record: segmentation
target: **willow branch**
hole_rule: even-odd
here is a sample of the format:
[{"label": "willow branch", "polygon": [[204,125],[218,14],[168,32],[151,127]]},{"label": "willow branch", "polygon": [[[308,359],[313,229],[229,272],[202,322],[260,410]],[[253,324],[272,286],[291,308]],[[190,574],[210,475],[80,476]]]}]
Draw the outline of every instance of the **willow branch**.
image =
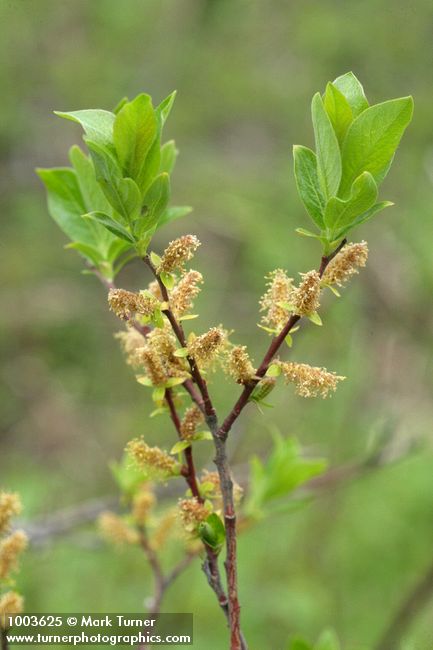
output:
[{"label": "willow branch", "polygon": [[[256,372],[256,378],[246,384],[239,398],[224,421],[217,434],[221,439],[226,439],[233,425],[247,404],[253,391],[256,386],[266,373],[273,359],[278,352],[286,337],[294,327],[301,319],[301,316],[296,314],[292,314],[279,334],[273,338]],[[320,266],[318,272],[321,278],[325,270],[330,262],[346,243],[345,238],[336,249],[329,256],[322,256]]]}]

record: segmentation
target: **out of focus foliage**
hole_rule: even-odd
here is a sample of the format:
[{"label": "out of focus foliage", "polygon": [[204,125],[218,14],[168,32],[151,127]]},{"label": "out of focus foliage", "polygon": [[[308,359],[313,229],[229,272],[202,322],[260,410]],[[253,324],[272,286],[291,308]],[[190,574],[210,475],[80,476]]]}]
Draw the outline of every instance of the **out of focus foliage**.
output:
[{"label": "out of focus foliage", "polygon": [[[417,112],[382,191],[397,203],[367,226],[371,254],[367,268],[337,302],[330,294],[322,328],[309,326],[297,334],[290,357],[333,367],[348,378],[332,401],[307,404],[301,398],[272,393],[273,416],[282,434],[296,436],[310,458],[327,457],[333,465],[356,461],[380,440],[389,439],[388,459],[417,441],[419,450],[408,459],[325,494],[302,509],[279,515],[240,538],[240,581],[246,634],[256,647],[285,647],[290,632],[314,641],[328,624],[336,630],[342,647],[365,650],[374,643],[403,596],[430,562],[432,536],[431,365],[429,361],[433,279],[431,246],[432,172],[431,3],[330,1],[303,3],[215,0],[140,0],[56,3],[51,0],[1,0],[2,101],[0,127],[2,206],[2,294],[1,326],[2,376],[0,473],[5,486],[22,494],[27,517],[116,492],[106,460],[119,457],[127,440],[142,433],[153,443],[173,444],[171,428],[147,422],[144,390],[133,382],[111,333],[117,324],[107,312],[104,291],[93,278],[80,278],[80,260],[61,249],[66,240],[46,214],[45,198],[33,168],[69,165],[64,153],[80,137],[79,129],[50,115],[50,109],[73,110],[88,106],[112,107],[121,95],[133,97],[144,89],[158,102],[177,88],[176,109],[166,126],[165,138],[175,137],[181,153],[171,182],[174,205],[193,205],[194,213],[160,231],[154,246],[159,247],[187,228],[204,242],[195,262],[208,283],[199,305],[203,328],[221,318],[245,340],[257,361],[268,340],[257,328],[257,299],[263,289],[263,274],[280,265],[293,276],[316,265],[321,245],[293,232],[306,216],[293,179],[291,148],[297,141],[313,148],[313,133],[305,109],[313,90],[350,68],[363,81],[373,104],[392,96],[414,95]],[[152,588],[139,550],[112,558],[112,550],[99,545],[90,528],[25,554],[19,587],[26,594],[28,611],[93,611],[97,592],[100,611],[136,611]],[[197,647],[202,647],[211,625],[217,649],[226,637],[212,594],[203,589],[199,568],[192,566],[167,599],[166,609],[202,610],[195,620]],[[239,464],[253,452],[266,464],[271,440],[253,406],[233,435],[232,459]],[[406,646],[426,648],[431,638],[432,606],[415,621]],[[150,280],[134,262],[119,273],[118,282],[141,288]],[[221,411],[231,406],[234,391],[215,381]],[[366,236],[361,225],[355,237]]]}]

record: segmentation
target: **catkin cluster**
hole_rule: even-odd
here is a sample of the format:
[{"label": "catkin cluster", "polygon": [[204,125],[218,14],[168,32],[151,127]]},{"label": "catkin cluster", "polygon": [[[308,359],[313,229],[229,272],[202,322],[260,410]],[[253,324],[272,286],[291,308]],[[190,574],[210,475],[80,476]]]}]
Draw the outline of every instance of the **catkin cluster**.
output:
[{"label": "catkin cluster", "polygon": [[17,570],[19,557],[27,545],[27,536],[23,531],[19,530],[10,533],[11,522],[12,518],[20,513],[22,508],[20,499],[17,494],[5,492],[0,492],[0,628],[6,629],[7,625],[6,616],[21,613],[23,608],[23,600],[21,596],[14,591],[8,590],[1,592],[9,587],[13,583],[12,574]]}]

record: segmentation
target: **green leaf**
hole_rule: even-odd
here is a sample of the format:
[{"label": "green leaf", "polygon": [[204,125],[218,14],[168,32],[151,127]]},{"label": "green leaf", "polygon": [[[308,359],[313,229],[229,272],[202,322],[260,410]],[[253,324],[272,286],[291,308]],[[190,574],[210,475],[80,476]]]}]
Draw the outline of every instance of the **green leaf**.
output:
[{"label": "green leaf", "polygon": [[320,459],[308,459],[302,457],[299,445],[294,438],[284,438],[277,431],[273,435],[273,448],[265,464],[255,455],[251,461],[251,472],[249,496],[246,506],[248,513],[259,518],[263,512],[263,507],[269,502],[287,496],[298,487],[325,470],[326,462]]},{"label": "green leaf", "polygon": [[312,238],[321,239],[320,235],[319,235],[308,230],[303,228],[296,228],[295,230],[299,235]]},{"label": "green leaf", "polygon": [[92,212],[82,216],[86,219],[94,220],[103,226],[109,231],[113,234],[125,241],[129,242],[131,244],[135,243],[133,238],[127,230],[118,221],[114,221],[111,217],[101,212]]},{"label": "green leaf", "polygon": [[165,387],[167,388],[171,388],[179,385],[184,383],[185,381],[185,377],[170,377],[165,383]]},{"label": "green leaf", "polygon": [[157,123],[150,95],[140,94],[133,100],[125,104],[118,113],[114,121],[113,136],[115,148],[124,174],[136,181],[139,188],[143,191],[145,173],[146,157],[157,135]]},{"label": "green leaf", "polygon": [[276,364],[271,364],[268,368],[266,372],[266,376],[269,377],[277,377],[281,375],[281,369],[280,365]]},{"label": "green leaf", "polygon": [[312,313],[308,315],[308,319],[315,324],[319,326],[322,326],[323,324],[320,315],[317,313],[319,312],[312,312]]},{"label": "green leaf", "polygon": [[388,170],[397,147],[406,128],[412,119],[413,109],[413,100],[410,96],[388,101],[372,106],[361,113],[350,126],[342,149],[342,177],[339,195],[343,198],[348,193],[353,182],[362,172],[366,171],[370,172],[378,185],[384,178]]},{"label": "green leaf", "polygon": [[326,89],[324,100],[324,107],[328,115],[337,137],[337,138],[341,148],[343,142],[348,128],[353,120],[353,115],[351,107],[347,99],[336,86],[331,83],[328,83]]},{"label": "green leaf", "polygon": [[104,263],[104,258],[101,254],[97,247],[87,244],[80,242],[71,242],[64,247],[68,249],[76,250],[93,263],[97,268],[103,261]]},{"label": "green leaf", "polygon": [[171,174],[173,170],[178,154],[179,153],[175,145],[174,140],[170,140],[164,144],[161,148],[160,172],[165,172]]},{"label": "green leaf", "polygon": [[352,72],[348,72],[334,80],[333,84],[345,97],[352,110],[353,116],[355,118],[361,113],[369,107],[368,102],[364,93],[363,86]]},{"label": "green leaf", "polygon": [[338,141],[330,120],[324,108],[322,99],[320,93],[316,93],[313,98],[312,103],[312,117],[315,137],[317,160],[317,165],[319,181],[326,198],[334,196],[337,192],[341,178],[341,159]]},{"label": "green leaf", "polygon": [[314,645],[314,650],[342,650],[337,636],[333,630],[325,630],[319,638],[318,642]]},{"label": "green leaf", "polygon": [[86,140],[95,168],[96,178],[109,202],[120,216],[124,223],[128,223],[139,215],[141,204],[141,197],[139,189],[136,183],[131,178],[123,178],[120,168],[116,160],[108,149],[92,141]]},{"label": "green leaf", "polygon": [[176,206],[167,208],[160,218],[158,222],[158,228],[191,213],[193,208],[189,206]]},{"label": "green leaf", "polygon": [[[375,180],[369,172],[363,172],[353,183],[351,189],[350,197],[345,201],[335,197],[331,198],[327,204],[324,218],[326,227],[333,233],[336,233],[340,229],[352,224],[358,217],[373,206],[376,201],[378,192]],[[333,234],[331,234],[333,240]]]},{"label": "green leaf", "polygon": [[211,432],[207,430],[203,430],[205,431],[199,431],[194,434],[192,439],[195,441],[208,441],[213,440],[213,437]]},{"label": "green leaf", "polygon": [[158,106],[156,110],[161,117],[161,123],[163,127],[170,113],[176,97],[177,91],[174,91],[164,99]]},{"label": "green leaf", "polygon": [[181,440],[176,443],[172,448],[170,452],[170,454],[175,454],[180,453],[186,449],[187,448],[191,446],[191,442],[187,440]]},{"label": "green leaf", "polygon": [[168,173],[162,173],[156,177],[145,194],[143,201],[144,216],[140,220],[140,232],[145,232],[151,230],[157,226],[161,217],[166,209],[170,196],[170,183]]},{"label": "green leaf", "polygon": [[204,543],[218,553],[221,549],[225,540],[225,530],[223,522],[216,513],[211,513],[206,519],[206,520],[199,525],[199,535]]},{"label": "green leaf", "polygon": [[326,201],[320,186],[318,175],[316,154],[311,150],[306,147],[299,145],[293,146],[294,166],[294,170],[297,188],[301,199],[308,213],[319,228],[323,228],[323,214]]},{"label": "green leaf", "polygon": [[69,157],[72,165],[76,173],[81,193],[86,207],[85,212],[99,211],[108,213],[110,210],[110,205],[96,179],[95,170],[92,160],[75,144],[69,151]]},{"label": "green leaf", "polygon": [[94,245],[94,239],[92,231],[82,218],[82,214],[86,212],[86,209],[75,172],[69,168],[55,168],[51,169],[38,169],[37,173],[46,187],[47,192],[48,208],[51,216],[62,230],[71,240]]},{"label": "green leaf", "polygon": [[160,277],[161,280],[165,287],[169,290],[173,289],[175,284],[175,278],[172,273],[165,272],[161,272]]},{"label": "green leaf", "polygon": [[71,112],[67,112],[53,111],[57,116],[79,123],[84,130],[87,137],[91,140],[102,146],[106,146],[111,149],[113,144],[113,126],[115,118],[114,114],[108,111],[99,109],[90,109]]},{"label": "green leaf", "polygon": [[292,639],[288,646],[287,650],[313,650],[312,646],[310,644],[303,640],[299,638],[294,638],[296,639]]},{"label": "green leaf", "polygon": [[152,251],[150,254],[150,258],[153,265],[157,267],[159,266],[161,262],[161,258],[159,255]]}]

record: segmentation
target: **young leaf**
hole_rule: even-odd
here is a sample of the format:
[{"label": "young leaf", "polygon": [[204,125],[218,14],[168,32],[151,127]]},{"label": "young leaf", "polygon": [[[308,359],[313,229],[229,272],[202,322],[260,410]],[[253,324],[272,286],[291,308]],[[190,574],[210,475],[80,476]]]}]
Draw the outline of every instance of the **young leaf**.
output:
[{"label": "young leaf", "polygon": [[163,226],[171,222],[189,214],[192,212],[192,207],[188,206],[175,206],[166,209],[159,219],[158,224],[158,229]]},{"label": "young leaf", "polygon": [[86,212],[86,209],[80,191],[76,175],[72,169],[66,168],[56,168],[52,169],[38,169],[37,172],[45,186],[47,191],[48,208],[51,215],[58,225],[69,238],[74,241],[78,241],[92,245],[95,244],[92,231],[83,220],[81,215]]},{"label": "young leaf", "polygon": [[366,109],[369,107],[368,102],[364,93],[363,86],[352,72],[348,72],[334,80],[333,84],[345,97],[352,110],[353,116],[355,118]]},{"label": "young leaf", "polygon": [[312,646],[302,639],[296,638],[289,643],[287,650],[313,650]]},{"label": "young leaf", "polygon": [[341,159],[338,141],[330,120],[324,108],[322,99],[320,93],[316,93],[313,98],[312,103],[312,116],[316,146],[318,175],[321,186],[326,198],[330,198],[336,194],[341,181]]},{"label": "young leaf", "polygon": [[133,100],[125,104],[118,113],[114,121],[113,134],[114,143],[119,160],[125,175],[135,180],[140,189],[143,189],[143,180],[146,157],[157,134],[157,123],[150,95],[140,94]]},{"label": "young leaf", "polygon": [[113,144],[113,126],[115,117],[114,114],[108,111],[99,109],[90,109],[88,110],[82,110],[71,112],[67,112],[53,111],[57,116],[79,123],[84,130],[87,137],[91,140],[102,146],[106,146],[111,149]]},{"label": "young leaf", "polygon": [[186,449],[187,448],[191,446],[191,442],[187,440],[181,440],[176,443],[175,444],[170,451],[170,454],[175,454],[180,453]]},{"label": "young leaf", "polygon": [[139,215],[141,204],[141,197],[139,189],[136,183],[130,178],[123,178],[119,165],[114,157],[107,148],[101,146],[95,142],[86,140],[95,168],[96,178],[109,202],[120,216],[124,223],[129,223]]},{"label": "young leaf", "polygon": [[338,230],[352,224],[355,220],[359,216],[374,205],[378,194],[377,186],[372,176],[369,172],[364,172],[353,182],[350,197],[345,201],[334,197],[329,200],[326,207],[324,219],[326,227],[333,233],[338,232]]},{"label": "young leaf", "polygon": [[157,226],[160,219],[167,207],[170,195],[170,185],[168,173],[163,173],[156,177],[146,193],[143,202],[144,215],[140,220],[139,228],[141,233],[151,230]]},{"label": "young leaf", "polygon": [[216,513],[211,513],[206,519],[206,520],[199,525],[199,535],[203,542],[212,548],[217,554],[221,549],[225,540],[225,530],[223,522]]},{"label": "young leaf", "polygon": [[326,202],[319,181],[317,169],[317,161],[316,154],[311,150],[301,145],[295,145],[293,148],[294,164],[294,170],[297,188],[301,199],[308,213],[319,228],[323,228],[323,214]]},{"label": "young leaf", "polygon": [[171,174],[173,170],[178,154],[179,153],[175,145],[174,140],[170,140],[164,144],[161,148],[160,172],[165,172]]},{"label": "young leaf", "polygon": [[340,146],[340,148],[344,140],[347,130],[353,119],[353,115],[351,107],[346,98],[332,83],[328,83],[326,89],[324,100],[324,106],[336,134]]},{"label": "young leaf", "polygon": [[264,505],[268,502],[288,495],[295,489],[313,477],[323,472],[326,467],[326,461],[315,459],[306,459],[301,456],[299,445],[294,438],[284,438],[278,433],[274,433],[274,444],[270,455],[265,464],[257,457],[253,457],[251,463],[251,476],[249,496],[246,508],[253,516],[261,516]]},{"label": "young leaf", "polygon": [[93,220],[105,227],[109,231],[113,234],[125,241],[131,243],[129,244],[134,244],[134,239],[126,229],[118,221],[114,221],[111,217],[101,212],[92,212],[82,216],[86,219]]},{"label": "young leaf", "polygon": [[176,97],[177,91],[174,91],[164,99],[158,106],[156,110],[161,118],[161,124],[163,127],[170,113]]},{"label": "young leaf", "polygon": [[361,113],[350,126],[342,149],[342,177],[339,195],[343,198],[347,195],[354,180],[364,171],[370,172],[378,185],[384,178],[388,170],[396,149],[406,128],[411,120],[413,112],[413,100],[410,96],[388,101],[372,106]]}]

